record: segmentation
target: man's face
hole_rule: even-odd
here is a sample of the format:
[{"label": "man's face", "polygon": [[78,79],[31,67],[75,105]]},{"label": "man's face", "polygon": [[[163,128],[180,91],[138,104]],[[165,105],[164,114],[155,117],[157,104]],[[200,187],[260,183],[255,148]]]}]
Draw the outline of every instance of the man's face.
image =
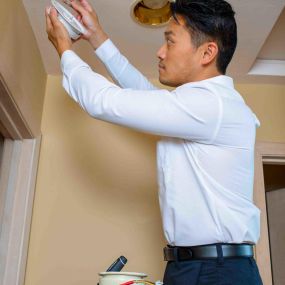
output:
[{"label": "man's face", "polygon": [[185,21],[182,16],[176,15],[179,22],[179,25],[172,16],[165,32],[165,42],[157,52],[157,56],[159,59],[159,81],[163,84],[174,87],[193,81],[195,77],[199,72],[201,67],[200,60],[200,55],[199,48],[197,49],[193,46],[190,34],[185,25]]}]

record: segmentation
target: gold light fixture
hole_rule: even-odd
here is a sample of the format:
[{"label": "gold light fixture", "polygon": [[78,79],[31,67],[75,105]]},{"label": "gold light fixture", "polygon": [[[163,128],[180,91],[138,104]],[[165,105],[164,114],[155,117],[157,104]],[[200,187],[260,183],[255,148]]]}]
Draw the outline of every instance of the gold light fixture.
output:
[{"label": "gold light fixture", "polygon": [[174,0],[136,0],[131,6],[131,15],[134,20],[141,25],[155,27],[162,26],[168,23],[169,20],[171,16],[170,3],[176,1]]}]

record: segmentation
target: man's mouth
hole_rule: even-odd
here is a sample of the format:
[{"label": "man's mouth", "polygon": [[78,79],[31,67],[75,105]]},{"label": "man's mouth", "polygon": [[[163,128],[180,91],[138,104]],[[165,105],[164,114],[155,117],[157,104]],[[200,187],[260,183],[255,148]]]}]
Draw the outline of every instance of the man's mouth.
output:
[{"label": "man's mouth", "polygon": [[165,69],[165,66],[163,64],[159,64],[159,69]]}]

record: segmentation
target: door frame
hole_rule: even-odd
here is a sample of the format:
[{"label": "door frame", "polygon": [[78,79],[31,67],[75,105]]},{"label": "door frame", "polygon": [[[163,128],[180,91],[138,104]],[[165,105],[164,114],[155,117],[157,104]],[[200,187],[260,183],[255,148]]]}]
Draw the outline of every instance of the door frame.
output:
[{"label": "door frame", "polygon": [[262,279],[264,284],[268,285],[272,285],[272,271],[271,264],[270,245],[269,240],[268,221],[267,216],[266,197],[266,193],[264,179],[263,164],[267,163],[276,164],[285,164],[285,143],[266,142],[262,141],[257,141],[255,149],[255,165],[254,188],[254,193],[253,197],[254,201],[257,206],[261,211],[261,218],[260,223],[261,229],[260,234],[260,238],[255,248],[255,255],[256,259]]},{"label": "door frame", "polygon": [[1,211],[0,216],[1,225],[0,230],[0,284],[7,285],[23,285],[25,277],[26,265],[30,232],[36,177],[40,145],[40,139],[17,140],[5,139],[4,146],[2,164],[6,167],[1,167],[0,192]]},{"label": "door frame", "polygon": [[0,285],[24,285],[30,232],[34,196],[40,148],[41,136],[36,137],[32,132],[24,118],[3,78],[0,72],[0,131],[4,138],[4,144],[2,156],[2,160],[0,164]]}]

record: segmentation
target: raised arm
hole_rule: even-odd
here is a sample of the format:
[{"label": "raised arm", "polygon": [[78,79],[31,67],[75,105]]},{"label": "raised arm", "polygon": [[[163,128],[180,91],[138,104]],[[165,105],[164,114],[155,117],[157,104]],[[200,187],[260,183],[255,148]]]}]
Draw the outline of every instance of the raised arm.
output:
[{"label": "raised arm", "polygon": [[220,127],[222,112],[221,100],[215,94],[204,88],[196,88],[192,85],[181,86],[172,92],[165,90],[145,90],[123,89],[112,83],[102,76],[92,71],[90,67],[75,54],[71,49],[71,41],[66,30],[57,17],[56,11],[52,8],[50,14],[46,10],[47,30],[49,38],[56,48],[61,58],[61,65],[63,73],[63,85],[65,89],[74,100],[80,104],[80,106],[92,116],[98,119],[136,129],[145,132],[157,135],[181,138],[205,143],[209,143],[213,141]]},{"label": "raised arm", "polygon": [[91,45],[95,51],[97,55],[103,63],[112,77],[114,81],[124,88],[130,88],[144,90],[152,90],[157,89],[154,85],[133,66],[129,63],[125,56],[123,56],[111,41],[108,36],[104,31],[101,25],[100,25],[98,17],[94,8],[89,4],[87,0],[82,0],[78,1],[70,1],[71,7],[79,13],[78,20],[82,21],[82,22],[87,29],[87,33],[81,37],[87,40]]},{"label": "raised arm", "polygon": [[157,88],[139,71],[132,65],[129,62],[125,56],[120,53],[120,52],[110,39],[107,39],[100,47],[96,49],[95,53],[103,63],[115,82],[123,88],[130,88],[142,90],[156,90]]},{"label": "raised arm", "polygon": [[64,76],[63,79],[63,85],[65,89],[74,100],[87,112],[93,117],[101,120],[135,129],[139,131],[162,136],[180,138],[207,143],[211,142],[214,138],[220,125],[221,111],[221,107],[219,97],[204,89],[191,87],[186,90],[177,89],[171,92],[167,90],[143,90],[123,89],[109,81],[98,73],[93,72],[89,66],[83,61],[72,51],[66,51],[62,56],[61,61],[61,65]]}]

